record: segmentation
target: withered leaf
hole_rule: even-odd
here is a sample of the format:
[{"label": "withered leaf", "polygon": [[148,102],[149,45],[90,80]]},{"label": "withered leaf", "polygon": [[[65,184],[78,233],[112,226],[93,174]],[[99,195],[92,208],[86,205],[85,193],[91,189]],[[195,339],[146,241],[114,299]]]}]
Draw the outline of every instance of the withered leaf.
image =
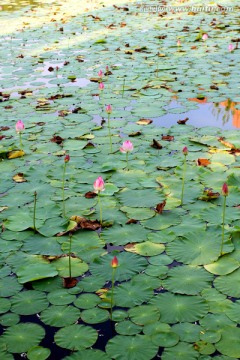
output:
[{"label": "withered leaf", "polygon": [[127,136],[132,137],[140,136],[142,133],[139,131],[132,133]]},{"label": "withered leaf", "polygon": [[75,278],[69,277],[67,278],[63,278],[63,287],[66,288],[71,288],[75,287],[78,282],[79,281]]},{"label": "withered leaf", "polygon": [[186,123],[189,119],[187,116],[186,118],[182,120],[178,120],[177,123],[181,125],[185,125]]},{"label": "withered leaf", "polygon": [[156,208],[156,212],[159,212],[157,213],[162,214],[164,208],[166,204],[166,200],[165,200],[161,203],[157,204]]},{"label": "withered leaf", "polygon": [[15,182],[20,183],[28,181],[24,178],[24,174],[23,173],[19,173],[15,175],[11,178],[15,181]]},{"label": "withered leaf", "polygon": [[220,196],[220,193],[218,192],[214,192],[212,188],[205,187],[204,190],[203,195],[199,197],[199,200],[208,201],[216,199]]},{"label": "withered leaf", "polygon": [[173,141],[174,140],[174,136],[168,135],[162,135],[162,140],[169,141]]},{"label": "withered leaf", "polygon": [[99,82],[99,78],[95,78],[93,77],[89,79],[91,82],[95,82],[98,83]]},{"label": "withered leaf", "polygon": [[0,131],[6,131],[10,129],[10,127],[6,126],[1,126],[0,129]]},{"label": "withered leaf", "polygon": [[153,139],[153,144],[152,142],[151,147],[152,147],[156,149],[162,149],[163,146],[157,141],[158,140]]},{"label": "withered leaf", "polygon": [[88,191],[90,192],[85,193],[84,197],[85,195],[85,198],[94,198],[98,195],[94,192],[92,191]]},{"label": "withered leaf", "polygon": [[217,140],[220,142],[224,145],[232,149],[235,149],[235,146],[231,143],[225,140],[225,138],[221,137]]},{"label": "withered leaf", "polygon": [[219,90],[219,87],[215,85],[211,85],[210,88],[210,89],[215,90]]},{"label": "withered leaf", "polygon": [[7,136],[4,135],[0,135],[0,141]]},{"label": "withered leaf", "polygon": [[142,125],[148,125],[152,123],[153,121],[154,120],[142,118],[136,122],[137,124]]},{"label": "withered leaf", "polygon": [[134,224],[138,223],[138,220],[134,219],[130,219],[125,223],[128,224]]},{"label": "withered leaf", "polygon": [[50,140],[50,141],[59,144],[57,145],[63,144],[61,143],[65,140],[63,138],[57,135],[54,135]]},{"label": "withered leaf", "polygon": [[210,163],[211,165],[211,161],[207,160],[209,159],[202,158],[198,158],[197,161],[197,165],[200,166],[204,166],[205,167],[209,165]]},{"label": "withered leaf", "polygon": [[50,72],[54,71],[54,67],[50,66],[48,69],[49,73]]}]

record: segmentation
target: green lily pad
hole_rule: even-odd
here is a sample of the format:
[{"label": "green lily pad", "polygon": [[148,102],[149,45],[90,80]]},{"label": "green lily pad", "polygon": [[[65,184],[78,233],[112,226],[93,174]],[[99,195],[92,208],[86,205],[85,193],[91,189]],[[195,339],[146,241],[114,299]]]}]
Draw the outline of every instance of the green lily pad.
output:
[{"label": "green lily pad", "polygon": [[27,353],[27,356],[29,360],[44,360],[48,359],[51,353],[52,352],[48,349],[41,346],[34,346],[36,347],[32,347]]},{"label": "green lily pad", "polygon": [[26,352],[33,347],[38,345],[44,337],[45,333],[44,329],[40,325],[31,323],[20,323],[7,328],[7,329],[2,336],[3,341],[5,342],[7,346],[8,352],[13,353],[19,353]]},{"label": "green lily pad", "polygon": [[109,312],[106,310],[98,308],[90,308],[92,309],[83,310],[81,314],[81,318],[85,323],[92,324],[96,324],[104,322],[108,320],[109,318]]},{"label": "green lily pad", "polygon": [[240,287],[238,286],[240,281],[239,277],[240,271],[240,269],[238,269],[233,272],[227,275],[217,277],[214,281],[214,285],[216,288],[218,290],[224,294],[229,295],[227,296],[232,296],[237,298],[240,297]]},{"label": "green lily pad", "polygon": [[[88,266],[85,262],[78,258],[71,258],[72,276],[73,277],[81,276],[83,274],[88,271]],[[54,265],[60,276],[64,277],[68,277],[69,275],[69,258],[67,257],[63,257],[58,259],[52,263]]]},{"label": "green lily pad", "polygon": [[129,336],[117,335],[107,343],[106,350],[107,354],[112,358],[116,358],[116,357],[120,360],[125,360],[126,358],[130,360],[149,360],[153,358],[157,354],[158,350],[158,346],[153,344],[148,336],[142,335],[137,334],[136,336]]},{"label": "green lily pad", "polygon": [[138,325],[145,325],[156,321],[159,320],[160,316],[159,309],[156,307],[149,305],[143,305],[135,307],[129,310],[129,316],[132,322]]},{"label": "green lily pad", "polygon": [[234,357],[239,358],[240,356],[240,346],[239,342],[240,330],[239,328],[227,327],[226,325],[221,332],[221,338],[219,342],[215,344],[217,350],[222,354],[230,357]]},{"label": "green lily pad", "polygon": [[75,308],[76,307],[70,305],[68,306],[57,306],[53,305],[48,307],[48,308],[41,312],[41,320],[44,324],[55,327],[63,327],[76,323],[80,316],[80,312],[79,309]]},{"label": "green lily pad", "polygon": [[162,360],[170,360],[174,359],[183,360],[189,359],[187,360],[194,360],[198,359],[199,353],[195,350],[193,345],[183,342],[179,342],[176,346],[168,348],[165,349],[162,354]]},{"label": "green lily pad", "polygon": [[142,326],[138,325],[134,323],[129,320],[126,320],[116,324],[115,327],[116,332],[121,335],[135,335],[141,332],[142,330]]},{"label": "green lily pad", "polygon": [[40,312],[48,307],[49,303],[45,294],[45,293],[35,290],[31,290],[33,291],[23,291],[19,293],[11,298],[12,306],[12,312],[13,312],[20,315],[29,315],[34,314]]},{"label": "green lily pad", "polygon": [[100,298],[95,294],[91,294],[92,293],[88,294],[83,294],[78,297],[74,302],[74,305],[79,308],[82,309],[89,309],[93,308],[98,305],[101,302]]},{"label": "green lily pad", "polygon": [[97,331],[92,328],[91,327],[77,324],[72,325],[66,326],[56,332],[54,339],[57,345],[63,348],[65,348],[71,350],[79,350],[88,348],[92,346],[96,341],[98,337]]}]

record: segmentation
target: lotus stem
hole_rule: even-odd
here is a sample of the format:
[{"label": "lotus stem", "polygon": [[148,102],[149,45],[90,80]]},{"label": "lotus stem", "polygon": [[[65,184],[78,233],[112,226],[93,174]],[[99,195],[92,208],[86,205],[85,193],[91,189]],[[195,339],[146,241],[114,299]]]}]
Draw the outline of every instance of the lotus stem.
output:
[{"label": "lotus stem", "polygon": [[22,143],[22,134],[23,133],[19,132],[19,136],[20,148],[21,152],[23,150]]},{"label": "lotus stem", "polygon": [[108,112],[108,132],[110,144],[110,153],[112,153],[112,138],[110,126],[110,115]]},{"label": "lotus stem", "polygon": [[112,312],[113,306],[114,290],[114,281],[116,269],[116,267],[113,267],[112,272],[112,280],[111,295],[111,301],[110,316],[111,321],[112,319]]},{"label": "lotus stem", "polygon": [[37,197],[37,193],[35,190],[34,195],[34,202],[33,217],[33,228],[35,232],[37,231],[36,224],[36,211]]},{"label": "lotus stem", "polygon": [[126,162],[127,164],[126,170],[129,170],[129,166],[128,165],[129,165],[128,160],[128,154],[130,153],[126,152]]},{"label": "lotus stem", "polygon": [[181,206],[183,205],[184,189],[185,182],[186,166],[186,154],[184,157],[183,169],[182,184],[181,200],[180,206],[181,204]]},{"label": "lotus stem", "polygon": [[69,236],[69,278],[72,278],[72,274],[71,263],[71,256],[72,240],[72,233],[70,233]]},{"label": "lotus stem", "polygon": [[222,223],[222,238],[221,245],[220,254],[222,257],[223,253],[223,246],[224,242],[225,228],[225,221],[226,205],[226,196],[224,196],[223,207]]},{"label": "lotus stem", "polygon": [[125,88],[125,76],[123,80],[122,93],[122,97],[123,99]]},{"label": "lotus stem", "polygon": [[100,223],[102,226],[102,208],[100,198],[100,190],[98,193],[98,201],[99,209]]},{"label": "lotus stem", "polygon": [[66,162],[64,162],[63,171],[62,186],[62,213],[63,217],[66,217],[65,206],[65,182],[66,166]]}]

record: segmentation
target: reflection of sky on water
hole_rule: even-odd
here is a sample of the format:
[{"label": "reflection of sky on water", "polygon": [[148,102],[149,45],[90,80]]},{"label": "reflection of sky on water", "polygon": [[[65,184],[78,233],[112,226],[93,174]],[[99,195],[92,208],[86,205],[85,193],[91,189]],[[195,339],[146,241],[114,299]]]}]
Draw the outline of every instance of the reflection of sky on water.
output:
[{"label": "reflection of sky on water", "polygon": [[[213,126],[218,127],[222,129],[237,129],[237,124],[233,125],[233,114],[234,110],[229,109],[219,104],[205,103],[197,103],[198,109],[190,110],[184,113],[178,114],[173,114],[169,113],[158,118],[153,119],[155,125],[160,126],[169,127],[173,125],[176,125],[178,120],[182,120],[188,117],[189,119],[186,124],[192,125],[196,127]],[[168,108],[179,107],[179,103],[175,101],[172,101]]]}]

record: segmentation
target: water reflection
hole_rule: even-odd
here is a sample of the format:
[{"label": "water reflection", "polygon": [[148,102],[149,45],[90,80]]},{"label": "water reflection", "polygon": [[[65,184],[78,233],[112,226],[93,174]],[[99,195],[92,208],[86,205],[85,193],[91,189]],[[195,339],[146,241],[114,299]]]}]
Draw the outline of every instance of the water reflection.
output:
[{"label": "water reflection", "polygon": [[13,11],[18,10],[24,7],[29,6],[34,6],[41,7],[45,5],[41,0],[13,0],[15,1],[9,0],[3,0],[3,1],[0,6],[0,11]]},{"label": "water reflection", "polygon": [[[200,100],[196,98],[190,98],[189,101],[198,103],[198,108],[179,114],[168,113],[160,117],[152,119],[155,125],[160,126],[169,127],[173,125],[177,125],[179,119],[189,118],[187,124],[197,127],[211,126],[215,126],[225,130],[229,129],[233,129],[240,128],[240,110],[235,107],[240,104],[234,102],[229,99],[225,101],[217,103],[209,103],[207,98]],[[169,105],[166,110],[173,108],[183,106],[178,103],[176,99],[173,99]]]}]

